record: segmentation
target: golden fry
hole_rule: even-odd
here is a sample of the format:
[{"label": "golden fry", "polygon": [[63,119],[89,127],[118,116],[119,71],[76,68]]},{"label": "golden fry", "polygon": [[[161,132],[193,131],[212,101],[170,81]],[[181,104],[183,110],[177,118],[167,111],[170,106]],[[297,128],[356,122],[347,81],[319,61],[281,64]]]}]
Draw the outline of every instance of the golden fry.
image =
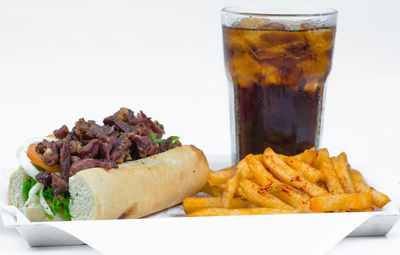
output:
[{"label": "golden fry", "polygon": [[251,154],[248,154],[244,159],[239,162],[237,167],[240,178],[252,179],[254,177],[253,173],[249,167],[247,162],[247,158],[251,157],[255,157]]},{"label": "golden fry", "polygon": [[226,189],[227,184],[220,184],[216,186],[213,187],[216,187],[222,190],[223,191],[227,190]]},{"label": "golden fry", "polygon": [[[261,186],[287,204],[293,207],[298,208],[307,206],[310,198],[309,195],[302,192],[282,182],[277,179],[266,169],[262,163],[263,160],[261,156],[261,162],[254,157],[246,157],[247,162],[252,171],[257,184]],[[280,192],[274,192],[274,186],[280,188],[276,188],[276,191],[281,190]]]},{"label": "golden fry", "polygon": [[230,208],[232,199],[239,185],[239,181],[240,177],[237,171],[236,174],[229,179],[226,185],[226,188],[222,196],[224,208]]},{"label": "golden fry", "polygon": [[316,153],[315,148],[313,148],[309,150],[306,150],[303,152],[294,156],[293,157],[309,165],[312,165],[317,158],[317,151]]},{"label": "golden fry", "polygon": [[296,210],[284,210],[273,208],[248,208],[238,209],[216,208],[206,208],[204,209],[198,210],[187,215],[188,217],[207,216],[223,216],[244,215],[250,215],[271,214],[284,214],[297,213],[301,211]]},{"label": "golden fry", "polygon": [[282,181],[288,184],[290,184],[302,191],[311,195],[312,196],[320,196],[330,194],[326,190],[311,182],[306,179],[298,174],[295,170],[290,167],[281,159],[277,155],[271,148],[267,148],[264,152],[264,156],[263,158],[265,163],[268,167],[270,171]]},{"label": "golden fry", "polygon": [[318,185],[326,190],[328,190],[328,189],[325,182],[323,182]]},{"label": "golden fry", "polygon": [[328,150],[324,148],[317,151],[317,156],[315,160],[312,165],[318,169],[320,169],[322,165],[323,162],[326,162],[330,160],[329,155],[329,154]]},{"label": "golden fry", "polygon": [[234,173],[236,168],[236,166],[232,166],[218,171],[209,171],[207,179],[210,186],[215,186],[217,185],[226,183],[229,179]]},{"label": "golden fry", "polygon": [[246,199],[258,206],[263,207],[270,208],[285,209],[289,210],[294,209],[294,208],[286,204],[282,201],[273,195],[260,188],[258,185],[248,180],[242,180],[239,185],[244,194]]},{"label": "golden fry", "polygon": [[309,203],[310,197],[309,195],[299,190],[298,190],[292,186],[291,185],[283,184],[282,188],[282,192],[275,194],[277,197],[286,203],[296,208],[307,208],[309,207]]},{"label": "golden fry", "polygon": [[331,162],[327,161],[321,163],[321,167],[320,169],[323,173],[325,175],[325,179],[328,190],[331,194],[344,194],[345,192],[342,186],[334,168],[330,163]]},{"label": "golden fry", "polygon": [[331,212],[339,210],[354,210],[368,209],[373,207],[373,202],[371,193],[355,193],[353,194],[341,194],[322,196],[318,197],[314,197],[310,199],[310,209],[314,212]]},{"label": "golden fry", "polygon": [[257,184],[261,186],[271,186],[275,181],[275,177],[273,177],[271,173],[268,172],[262,164],[261,161],[256,158],[256,156],[249,154],[245,159],[248,165],[252,172]]},{"label": "golden fry", "polygon": [[385,205],[391,201],[388,196],[380,192],[375,190],[374,188],[367,186],[364,182],[361,174],[357,171],[352,169],[351,171],[350,169],[350,175],[354,185],[356,191],[359,192],[367,192],[371,194],[372,196],[373,202],[376,207],[381,208]]},{"label": "golden fry", "polygon": [[[183,203],[183,207],[186,214],[188,214],[195,211],[206,208],[221,208],[223,207],[222,198],[220,197],[192,197],[184,199]],[[231,208],[246,208],[250,206],[251,204],[250,202],[243,199],[235,198],[233,198],[231,204]]]},{"label": "golden fry", "polygon": [[332,194],[344,194],[345,192],[344,188],[343,188],[337,175],[335,169],[331,163],[328,150],[326,149],[322,149],[318,151],[318,153],[317,158],[314,164],[314,166],[320,170],[323,174],[325,177],[326,187],[327,185],[328,191]]},{"label": "golden fry", "polygon": [[351,212],[370,212],[374,211],[373,207],[369,207],[371,208],[361,209],[353,209],[349,211]]},{"label": "golden fry", "polygon": [[281,185],[276,183],[272,183],[271,185],[267,185],[260,188],[274,195],[278,194],[282,192],[282,187]]},{"label": "golden fry", "polygon": [[331,157],[331,162],[333,166],[336,171],[337,175],[342,186],[347,193],[356,193],[355,189],[348,170],[349,166],[347,162],[347,156],[344,152],[343,152],[336,157]]},{"label": "golden fry", "polygon": [[328,149],[322,149],[317,151],[313,148],[294,156],[277,155],[271,148],[267,148],[263,154],[249,154],[235,166],[230,167],[217,171],[209,171],[207,183],[201,191],[209,194],[214,197],[186,198],[183,203],[184,210],[188,216],[218,216],[264,214],[314,212],[362,212],[373,211],[374,205],[381,208],[391,201],[388,197],[365,184],[360,173],[354,170],[350,170],[346,154],[342,153],[330,159]]},{"label": "golden fry", "polygon": [[257,154],[253,156],[259,161],[262,162],[263,158],[262,160],[263,156],[263,154]]},{"label": "golden fry", "polygon": [[320,183],[324,178],[324,176],[321,171],[318,170],[298,159],[294,157],[288,157],[284,159],[284,160],[289,166],[298,171],[301,172],[304,177],[310,181],[316,184]]},{"label": "golden fry", "polygon": [[216,186],[211,187],[207,182],[203,188],[202,188],[200,192],[203,192],[210,195],[210,196],[217,197],[222,196],[223,192],[223,190],[222,190]]}]

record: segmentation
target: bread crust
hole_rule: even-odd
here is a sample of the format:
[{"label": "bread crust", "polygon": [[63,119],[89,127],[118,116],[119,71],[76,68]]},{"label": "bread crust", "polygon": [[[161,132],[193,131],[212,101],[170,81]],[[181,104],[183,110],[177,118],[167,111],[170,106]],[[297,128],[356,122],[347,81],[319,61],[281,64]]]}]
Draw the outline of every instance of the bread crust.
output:
[{"label": "bread crust", "polygon": [[186,145],[139,160],[129,161],[119,165],[119,168],[108,170],[101,168],[93,168],[81,171],[71,177],[69,181],[71,198],[70,203],[70,211],[73,220],[111,219],[126,218],[139,218],[178,204],[182,202],[184,198],[195,195],[205,185],[209,168],[207,161],[202,151],[191,145]]}]

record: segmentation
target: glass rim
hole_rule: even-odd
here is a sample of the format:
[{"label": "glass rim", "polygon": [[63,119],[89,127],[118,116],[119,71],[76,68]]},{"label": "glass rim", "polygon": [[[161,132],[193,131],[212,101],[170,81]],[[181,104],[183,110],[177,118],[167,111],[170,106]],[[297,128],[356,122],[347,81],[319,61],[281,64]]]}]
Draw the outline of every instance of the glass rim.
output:
[{"label": "glass rim", "polygon": [[[337,15],[338,11],[336,9],[324,7],[315,7],[311,6],[307,7],[298,7],[278,6],[256,5],[230,5],[232,6],[227,6],[221,9],[221,13],[226,13],[238,15],[259,16],[268,17],[313,17],[330,16]],[[259,11],[256,10],[259,9]]]}]

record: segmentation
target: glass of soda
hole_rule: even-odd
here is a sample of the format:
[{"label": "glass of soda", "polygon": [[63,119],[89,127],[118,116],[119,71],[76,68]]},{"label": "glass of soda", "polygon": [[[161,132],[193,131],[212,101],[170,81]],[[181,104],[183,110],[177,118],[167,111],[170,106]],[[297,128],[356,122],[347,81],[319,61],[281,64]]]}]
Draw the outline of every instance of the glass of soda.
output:
[{"label": "glass of soda", "polygon": [[337,11],[333,9],[303,8],[277,8],[254,6],[233,6],[222,9],[223,42],[226,73],[229,85],[231,117],[231,127],[233,164],[237,162],[248,154],[258,154],[263,152],[265,148],[270,147],[276,152],[287,155],[294,155],[312,147],[318,147],[322,114],[325,82],[330,71],[336,27]]}]

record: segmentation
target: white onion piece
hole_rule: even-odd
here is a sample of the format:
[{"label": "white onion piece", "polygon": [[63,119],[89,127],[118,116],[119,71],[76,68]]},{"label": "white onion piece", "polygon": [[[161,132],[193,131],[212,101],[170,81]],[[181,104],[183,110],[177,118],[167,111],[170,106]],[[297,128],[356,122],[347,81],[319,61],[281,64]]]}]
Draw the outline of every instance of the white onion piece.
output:
[{"label": "white onion piece", "polygon": [[30,144],[35,143],[42,142],[44,138],[45,139],[49,141],[57,141],[58,139],[46,137],[38,137],[26,141],[18,148],[17,153],[17,159],[22,168],[23,168],[28,175],[35,179],[35,177],[39,172],[36,168],[31,162],[27,155],[27,151]]},{"label": "white onion piece", "polygon": [[27,201],[26,200],[24,207],[25,205],[25,207],[29,205],[29,204],[33,199],[36,193],[44,187],[43,184],[39,183],[37,183],[30,189],[29,193]]},{"label": "white onion piece", "polygon": [[55,216],[48,205],[43,195],[43,187],[40,191],[40,196],[39,194],[40,202],[45,211],[48,215]]}]

